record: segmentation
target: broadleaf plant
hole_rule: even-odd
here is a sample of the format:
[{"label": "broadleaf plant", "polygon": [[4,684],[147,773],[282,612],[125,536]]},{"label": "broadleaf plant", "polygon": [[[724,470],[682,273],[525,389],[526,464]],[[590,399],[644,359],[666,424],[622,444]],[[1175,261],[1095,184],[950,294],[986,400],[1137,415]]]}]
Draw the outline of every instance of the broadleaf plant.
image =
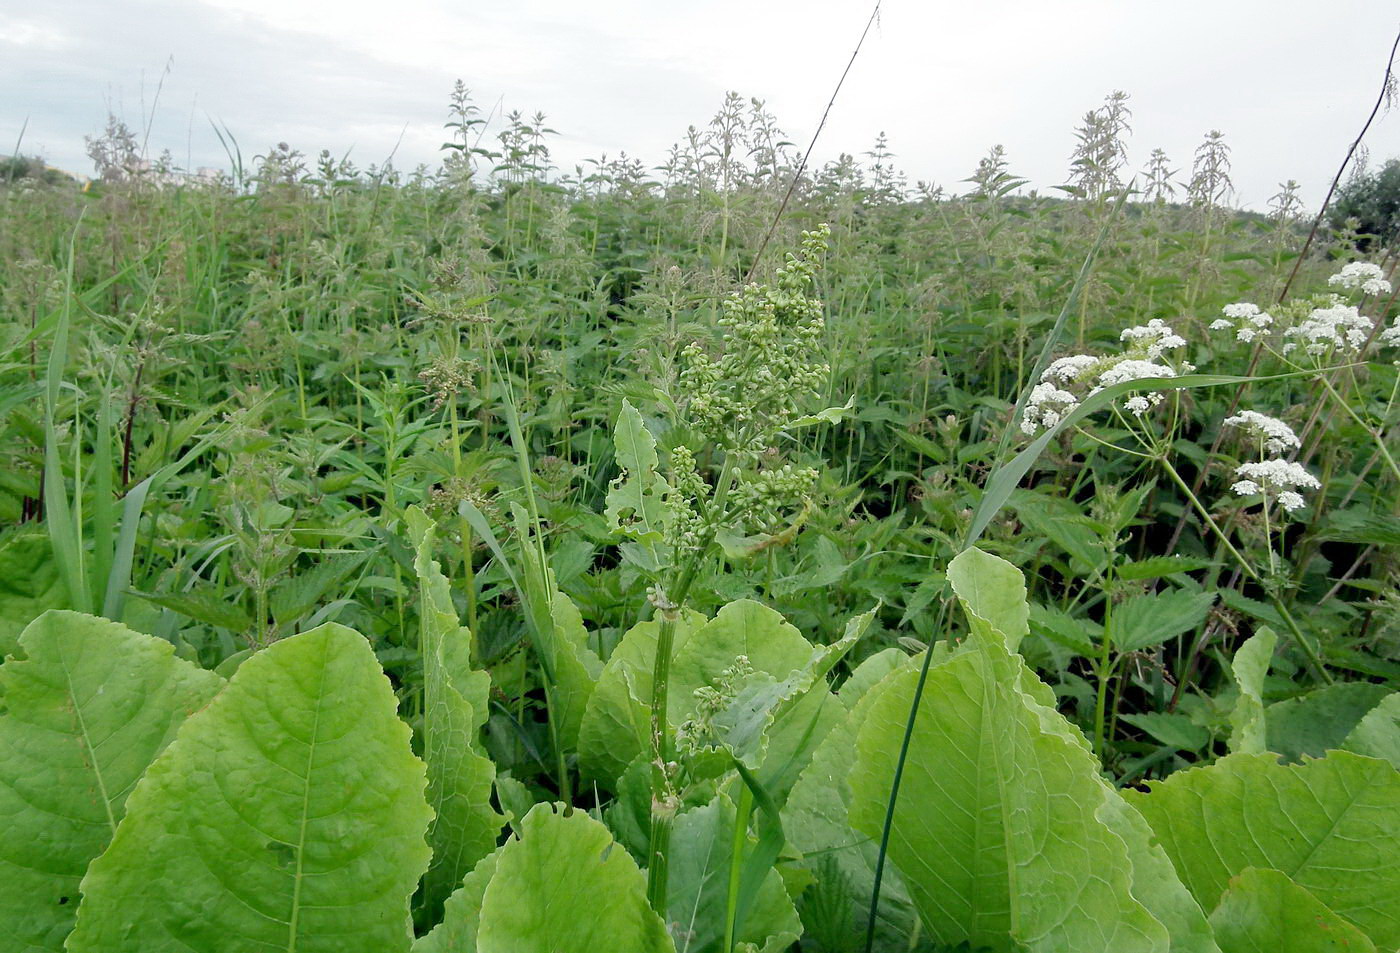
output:
[{"label": "broadleaf plant", "polygon": [[189,719],[134,790],[110,848],[87,869],[75,929],[66,946],[70,953],[158,953],[162,951],[239,951],[266,947],[307,953],[360,948],[391,953],[409,948],[409,899],[430,858],[424,835],[432,814],[424,800],[425,766],[409,751],[407,725],[397,717],[395,699],[365,639],[351,629],[330,623],[271,645],[245,661],[213,704]]},{"label": "broadleaf plant", "polygon": [[21,656],[0,664],[0,813],[6,829],[0,845],[0,951],[61,951],[78,909],[79,883],[90,862],[106,849],[125,814],[129,796],[153,759],[168,745],[185,719],[200,709],[223,687],[223,679],[174,656],[171,643],[130,630],[121,624],[68,611],[50,610],[29,624],[18,639]]}]

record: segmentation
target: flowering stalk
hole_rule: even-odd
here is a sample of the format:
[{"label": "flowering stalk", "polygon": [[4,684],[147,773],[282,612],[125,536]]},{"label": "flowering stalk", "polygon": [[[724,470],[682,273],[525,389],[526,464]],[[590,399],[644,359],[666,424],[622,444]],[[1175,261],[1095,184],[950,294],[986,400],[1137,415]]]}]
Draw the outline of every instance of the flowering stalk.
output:
[{"label": "flowering stalk", "polygon": [[1263,589],[1319,677],[1328,685],[1335,681],[1325,668],[1316,650],[1303,634],[1295,620],[1272,586],[1258,574],[1218,525],[1195,493],[1172,464],[1164,452],[1156,457],[1158,461],[1172,480],[1186,496],[1203,521],[1235,560],[1244,574]]}]

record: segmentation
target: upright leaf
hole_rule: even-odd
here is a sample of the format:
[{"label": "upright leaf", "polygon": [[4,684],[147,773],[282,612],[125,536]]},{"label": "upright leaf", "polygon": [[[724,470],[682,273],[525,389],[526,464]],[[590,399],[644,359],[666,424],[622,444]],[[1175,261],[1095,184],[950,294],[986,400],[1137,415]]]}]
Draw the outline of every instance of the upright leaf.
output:
[{"label": "upright leaf", "polygon": [[67,949],[72,953],[231,953],[263,948],[308,953],[362,949],[385,953],[409,949],[409,898],[431,855],[423,839],[431,814],[424,800],[425,766],[410,752],[408,727],[397,717],[395,697],[367,642],[350,628],[327,624],[275,644],[245,660],[220,696],[185,724],[130,797],[128,811],[106,853],[93,862],[82,884],[83,899]]},{"label": "upright leaf", "polygon": [[171,644],[111,621],[66,611],[50,611],[31,622],[18,641],[24,657],[0,664],[0,814],[4,831],[0,844],[0,951],[61,951],[78,909],[79,883],[90,862],[105,850],[125,812],[128,794],[189,714],[203,707],[223,686],[223,679],[175,657]]},{"label": "upright leaf", "polygon": [[522,822],[522,835],[501,849],[495,872],[484,890],[479,916],[476,953],[549,953],[614,950],[630,953],[673,953],[674,946],[661,919],[647,903],[645,878],[627,852],[614,842],[606,827],[582,812],[558,813],[551,805],[541,804],[532,809]]},{"label": "upright leaf", "polygon": [[420,646],[424,675],[423,749],[427,768],[427,799],[435,814],[427,835],[434,856],[423,882],[422,917],[431,924],[440,919],[442,903],[481,858],[493,851],[504,820],[490,804],[495,767],[479,745],[479,732],[486,719],[490,681],[489,673],[471,668],[471,632],[459,624],[448,583],[431,554],[435,528],[418,507],[410,507],[405,514],[414,546],[420,598]]},{"label": "upright leaf", "polygon": [[476,953],[482,901],[487,886],[495,872],[502,848],[499,848],[482,858],[444,904],[444,915],[441,922],[412,945],[412,953]]},{"label": "upright leaf", "polygon": [[[723,795],[716,796],[709,804],[683,812],[676,819],[669,850],[667,916],[675,934],[678,953],[725,953],[723,942],[736,813],[733,803]],[[777,871],[770,867],[736,939],[739,943],[751,943],[756,951],[779,953],[789,948],[801,934],[801,923]]]},{"label": "upright leaf", "polygon": [[[792,846],[804,855],[803,866],[820,880],[812,890],[824,899],[831,931],[847,935],[828,938],[838,949],[858,944],[857,925],[863,926],[869,909],[879,841],[852,828],[849,816],[855,797],[848,782],[856,757],[855,742],[870,706],[896,680],[889,675],[861,688],[848,716],[826,735],[799,776],[782,811],[784,830]],[[881,949],[896,949],[918,930],[918,917],[899,871],[886,866],[877,913],[877,936]],[[895,650],[898,660],[894,672],[910,662],[910,658]],[[841,693],[855,680],[854,674]]]},{"label": "upright leaf", "polygon": [[1297,765],[1280,765],[1272,755],[1233,754],[1209,766],[1182,771],[1152,785],[1149,794],[1130,792],[1129,797],[1149,821],[1187,887],[1205,908],[1214,908],[1232,878],[1251,866],[1277,869],[1314,895],[1322,903],[1361,928],[1380,947],[1394,950],[1400,943],[1400,773],[1384,761],[1336,751],[1326,758]]},{"label": "upright leaf", "polygon": [[1232,673],[1239,689],[1239,696],[1231,716],[1232,733],[1229,744],[1231,752],[1257,754],[1266,751],[1266,726],[1263,699],[1263,686],[1276,642],[1276,634],[1270,629],[1264,626],[1237,649],[1232,665]]},{"label": "upright leaf", "polygon": [[615,458],[621,473],[608,492],[605,515],[613,529],[642,544],[652,548],[662,541],[668,513],[666,498],[671,489],[658,471],[658,459],[655,440],[645,426],[640,413],[625,398],[614,429]]},{"label": "upright leaf", "polygon": [[[1035,677],[996,641],[988,640],[977,649],[960,653],[930,670],[923,709],[917,715],[888,849],[932,935],[941,943],[1004,948],[1008,938],[1029,951],[1072,950],[1165,951],[1170,948],[1168,930],[1137,895],[1147,883],[1146,871],[1136,868],[1126,842],[1103,818],[1121,810],[1085,743],[1046,702],[1045,692],[1026,690]],[[907,669],[890,676],[888,686],[873,703],[858,736],[856,762],[850,774],[852,826],[869,837],[878,838],[918,673]]]},{"label": "upright leaf", "polygon": [[[607,660],[594,691],[589,698],[581,724],[578,744],[580,769],[586,779],[593,779],[608,785],[614,784],[634,759],[648,747],[650,735],[650,706],[659,621],[650,620],[635,625],[626,632]],[[673,634],[673,652],[680,650],[695,629],[704,624],[706,618],[690,610],[682,610]]]},{"label": "upright leaf", "polygon": [[1008,651],[1015,652],[1028,631],[1029,612],[1024,577],[1010,562],[971,547],[957,555],[949,564],[947,572],[949,581],[968,617],[974,631],[984,636],[996,632]]}]

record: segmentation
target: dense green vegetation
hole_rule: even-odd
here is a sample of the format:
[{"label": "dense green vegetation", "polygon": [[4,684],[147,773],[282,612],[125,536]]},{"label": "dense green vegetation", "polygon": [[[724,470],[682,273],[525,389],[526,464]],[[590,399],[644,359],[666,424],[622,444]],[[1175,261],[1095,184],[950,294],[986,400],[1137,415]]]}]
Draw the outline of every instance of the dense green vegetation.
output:
[{"label": "dense green vegetation", "polygon": [[622,155],[561,175],[543,118],[511,114],[495,132],[458,87],[440,170],[362,169],[280,145],[217,181],[186,181],[135,161],[117,123],[93,144],[95,183],[0,174],[0,818],[0,950],[594,951],[1116,950],[1396,949],[1400,940],[1400,476],[1400,331],[1390,254],[1323,236],[1291,278],[1305,234],[1291,182],[1266,215],[1231,210],[1226,141],[1212,132],[1180,183],[1159,151],[1128,193],[1126,97],[1116,94],[1084,119],[1063,198],[1027,192],[998,146],[957,194],[905,181],[886,144],[806,173],[763,105],[733,96],[656,170]]}]

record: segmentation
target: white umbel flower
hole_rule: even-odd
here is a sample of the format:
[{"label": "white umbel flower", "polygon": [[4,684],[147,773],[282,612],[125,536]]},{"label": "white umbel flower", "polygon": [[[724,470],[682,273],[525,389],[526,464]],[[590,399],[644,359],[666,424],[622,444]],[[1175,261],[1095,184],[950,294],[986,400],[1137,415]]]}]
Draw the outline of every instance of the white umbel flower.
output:
[{"label": "white umbel flower", "polygon": [[1185,347],[1187,342],[1160,319],[1151,319],[1146,325],[1127,328],[1120,333],[1120,341],[1129,342],[1135,349],[1144,353],[1149,360],[1157,360],[1167,351]]},{"label": "white umbel flower", "polygon": [[1367,262],[1351,262],[1344,266],[1340,272],[1329,277],[1329,285],[1350,289],[1359,289],[1365,294],[1371,295],[1388,294],[1391,290],[1391,285],[1380,266]]},{"label": "white umbel flower", "polygon": [[1374,321],[1360,314],[1357,308],[1334,299],[1335,303],[1330,307],[1313,309],[1305,320],[1284,332],[1287,337],[1301,339],[1288,342],[1284,347],[1285,353],[1291,351],[1300,344],[1308,354],[1321,355],[1335,348],[1340,351],[1357,351],[1365,344],[1374,329]]},{"label": "white umbel flower", "polygon": [[[1264,461],[1245,463],[1236,468],[1235,474],[1245,482],[1249,482],[1264,488],[1276,490],[1291,490],[1296,488],[1319,489],[1321,484],[1304,466],[1296,462],[1279,459],[1272,459]],[[1235,486],[1237,493],[1240,485],[1238,482]]]},{"label": "white umbel flower", "polygon": [[1031,390],[1021,423],[1021,430],[1028,435],[1034,435],[1040,428],[1050,429],[1058,425],[1063,418],[1077,407],[1079,402],[1071,392],[1055,387],[1053,383],[1046,382],[1037,385]]},{"label": "white umbel flower", "polygon": [[1378,335],[1377,340],[1378,346],[1385,347],[1400,346],[1400,317],[1396,317],[1392,323],[1392,326],[1384,330]]},{"label": "white umbel flower", "polygon": [[1305,500],[1299,493],[1292,491],[1283,491],[1278,496],[1278,501],[1285,511],[1291,513],[1301,508],[1305,505]]},{"label": "white umbel flower", "polygon": [[1247,410],[1224,420],[1224,426],[1239,428],[1249,436],[1262,441],[1265,452],[1273,454],[1281,454],[1291,449],[1295,449],[1301,446],[1299,439],[1292,429],[1282,421],[1264,414]]},{"label": "white umbel flower", "polygon": [[1147,360],[1129,359],[1118,362],[1101,373],[1098,378],[1099,389],[1123,382],[1151,378],[1171,378],[1177,376],[1176,371],[1168,366]]},{"label": "white umbel flower", "polygon": [[1073,383],[1081,379],[1089,369],[1101,363],[1102,359],[1094,355],[1080,354],[1060,358],[1052,362],[1041,375],[1041,380],[1045,382],[1053,382],[1063,385]]}]

